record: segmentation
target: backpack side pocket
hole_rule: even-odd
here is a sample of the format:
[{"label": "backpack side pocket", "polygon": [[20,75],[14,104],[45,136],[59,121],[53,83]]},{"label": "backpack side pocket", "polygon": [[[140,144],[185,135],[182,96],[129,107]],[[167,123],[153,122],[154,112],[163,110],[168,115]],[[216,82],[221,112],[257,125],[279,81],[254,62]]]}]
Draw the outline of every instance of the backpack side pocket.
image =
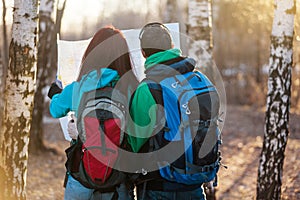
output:
[{"label": "backpack side pocket", "polygon": [[67,162],[66,160],[65,166],[67,170],[67,172],[72,172],[70,173],[78,172],[79,170],[80,161],[82,156],[82,152],[81,147],[82,149],[81,145],[82,146],[77,140],[77,142],[73,144],[68,148],[65,151],[67,158]]}]

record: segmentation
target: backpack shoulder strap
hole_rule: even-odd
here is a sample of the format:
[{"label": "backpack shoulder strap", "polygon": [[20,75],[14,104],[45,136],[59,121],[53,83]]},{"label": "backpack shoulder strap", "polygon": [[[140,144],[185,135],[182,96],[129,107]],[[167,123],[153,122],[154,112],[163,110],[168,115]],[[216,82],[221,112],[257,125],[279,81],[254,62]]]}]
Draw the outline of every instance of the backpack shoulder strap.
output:
[{"label": "backpack shoulder strap", "polygon": [[142,82],[146,83],[150,89],[154,89],[160,91],[162,91],[161,85],[158,83],[150,79],[147,79],[147,78],[142,81]]},{"label": "backpack shoulder strap", "polygon": [[163,100],[162,93],[162,89],[161,85],[157,82],[153,80],[146,78],[145,79],[141,81],[145,83],[146,83],[149,88],[152,95],[156,103],[162,105],[162,106],[164,105]]}]

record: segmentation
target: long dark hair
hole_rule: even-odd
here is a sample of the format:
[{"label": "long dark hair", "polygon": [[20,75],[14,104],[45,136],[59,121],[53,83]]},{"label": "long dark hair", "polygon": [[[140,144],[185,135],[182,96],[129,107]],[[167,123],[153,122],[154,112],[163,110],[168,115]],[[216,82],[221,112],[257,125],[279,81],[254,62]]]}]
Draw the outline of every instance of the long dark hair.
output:
[{"label": "long dark hair", "polygon": [[126,41],[124,36],[119,29],[117,29],[112,26],[107,26],[97,31],[91,40],[82,58],[81,64],[81,68],[78,76],[76,81],[80,81],[83,76],[94,70],[98,70],[102,68],[109,68],[117,71],[121,79],[116,86],[122,92],[127,95],[132,95],[127,92],[130,87],[131,92],[135,90],[138,84],[138,81],[132,70],[132,65],[129,53],[129,49]]},{"label": "long dark hair", "polygon": [[113,69],[117,71],[121,78],[124,74],[132,69],[128,46],[124,36],[119,29],[117,29],[112,26],[107,26],[97,31],[91,40],[82,58],[80,71],[76,81],[79,81],[83,75],[87,74],[91,71],[96,70],[103,68],[108,68]]}]

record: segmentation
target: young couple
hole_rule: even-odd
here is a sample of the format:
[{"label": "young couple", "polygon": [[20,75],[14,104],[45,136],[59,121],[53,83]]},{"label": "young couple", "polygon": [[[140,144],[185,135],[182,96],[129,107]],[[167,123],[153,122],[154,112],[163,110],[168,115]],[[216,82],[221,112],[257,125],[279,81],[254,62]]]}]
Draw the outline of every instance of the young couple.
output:
[{"label": "young couple", "polygon": [[[163,104],[161,94],[143,82],[139,84],[133,72],[133,67],[130,59],[128,46],[122,33],[117,29],[111,26],[100,29],[93,37],[88,46],[83,56],[79,75],[76,81],[68,85],[62,90],[55,84],[51,85],[48,95],[51,99],[50,108],[51,115],[56,118],[66,116],[69,111],[74,111],[76,117],[81,97],[83,93],[108,86],[114,86],[118,83],[120,89],[128,99],[128,106],[133,125],[128,124],[127,132],[129,136],[126,140],[134,153],[142,152],[146,152],[149,145],[147,138],[153,134],[159,120],[158,107]],[[145,64],[145,71],[146,77],[158,77],[155,80],[174,75],[174,73],[180,73],[182,74],[193,71],[195,67],[190,58],[182,57],[180,49],[173,48],[172,38],[168,29],[163,24],[157,23],[149,23],[142,28],[139,36],[142,53],[146,59]],[[169,199],[173,200],[182,199],[206,199],[201,184],[191,185],[187,185],[168,181],[159,177],[155,177],[143,185],[144,181],[139,181],[143,184],[134,183],[137,189],[137,199],[145,199],[149,200],[158,199]],[[134,199],[132,193],[125,183],[116,188],[115,192],[96,192],[92,189],[87,188],[82,185],[69,174],[65,192],[65,200],[115,199]],[[76,139],[76,128],[69,123],[69,130],[73,138]]]}]

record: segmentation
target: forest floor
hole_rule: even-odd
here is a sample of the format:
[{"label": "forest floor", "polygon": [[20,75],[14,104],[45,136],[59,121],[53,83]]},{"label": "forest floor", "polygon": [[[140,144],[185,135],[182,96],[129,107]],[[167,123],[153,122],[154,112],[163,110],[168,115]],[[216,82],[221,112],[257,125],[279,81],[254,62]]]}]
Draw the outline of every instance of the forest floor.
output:
[{"label": "forest floor", "polygon": [[[229,169],[221,168],[219,174],[218,185],[216,194],[218,200],[249,200],[255,199],[256,193],[256,183],[259,160],[263,139],[264,111],[252,107],[238,106],[227,106],[225,122],[222,134],[223,144],[221,148],[223,160],[222,161]],[[27,200],[62,200],[64,191],[63,184],[65,172],[64,164],[66,159],[64,151],[69,144],[63,137],[58,120],[51,119],[48,115],[45,122],[45,133],[44,137],[47,142],[47,146],[55,148],[59,154],[47,152],[37,155],[33,154],[29,154],[28,172],[27,181]],[[286,150],[282,183],[282,199],[287,200],[293,200],[300,199],[300,115],[291,114],[290,119],[290,133]]]}]

